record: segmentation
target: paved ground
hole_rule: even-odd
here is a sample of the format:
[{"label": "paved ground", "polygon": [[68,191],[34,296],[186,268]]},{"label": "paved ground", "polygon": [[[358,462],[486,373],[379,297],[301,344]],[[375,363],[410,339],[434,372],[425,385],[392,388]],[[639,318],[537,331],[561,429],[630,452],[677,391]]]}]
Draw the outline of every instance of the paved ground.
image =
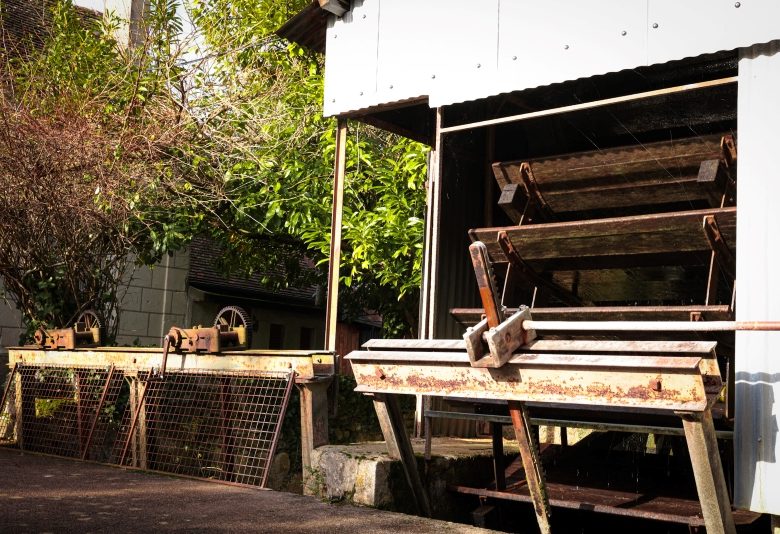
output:
[{"label": "paved ground", "polygon": [[492,532],[468,526],[345,505],[329,505],[311,497],[128,471],[118,468],[32,454],[24,454],[12,449],[0,448],[0,532],[80,532],[205,532],[366,533],[485,533]]}]

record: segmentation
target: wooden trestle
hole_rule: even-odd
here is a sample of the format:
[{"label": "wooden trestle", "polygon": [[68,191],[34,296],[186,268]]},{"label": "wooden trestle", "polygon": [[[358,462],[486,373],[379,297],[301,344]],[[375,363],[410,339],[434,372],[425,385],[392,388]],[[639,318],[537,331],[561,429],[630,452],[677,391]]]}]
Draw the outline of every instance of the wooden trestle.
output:
[{"label": "wooden trestle", "polygon": [[[529,424],[520,407],[525,402],[556,406],[618,409],[624,412],[670,414],[682,418],[685,436],[689,448],[707,532],[735,532],[725,479],[718,454],[711,410],[723,386],[713,342],[597,342],[562,340],[539,340],[520,350],[501,368],[472,367],[463,340],[372,340],[364,348],[348,355],[358,385],[357,391],[379,395],[377,403],[387,404],[394,394],[411,394],[508,401],[519,440],[530,434],[522,427]],[[537,469],[534,477],[526,477],[542,532],[550,532],[542,471]],[[387,412],[378,410],[390,451],[411,450],[406,433],[397,431]],[[413,459],[397,451],[417,495],[424,495]],[[530,456],[533,445],[520,448],[526,470],[537,461]],[[420,509],[424,510],[427,505],[423,499]]]}]

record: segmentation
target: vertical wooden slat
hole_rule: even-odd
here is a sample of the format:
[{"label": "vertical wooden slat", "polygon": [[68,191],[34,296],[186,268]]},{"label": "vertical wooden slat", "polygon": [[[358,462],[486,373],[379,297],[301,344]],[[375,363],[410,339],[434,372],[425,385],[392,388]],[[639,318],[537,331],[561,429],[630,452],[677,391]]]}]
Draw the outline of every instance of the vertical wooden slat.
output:
[{"label": "vertical wooden slat", "polygon": [[304,487],[305,492],[307,487],[306,481],[311,474],[312,462],[312,453],[315,448],[328,443],[328,405],[327,390],[333,378],[329,377],[308,381],[299,385],[300,393],[301,431],[301,441]]},{"label": "vertical wooden slat", "polygon": [[346,150],[347,120],[339,117],[337,125],[336,146],[335,155],[331,235],[329,271],[328,278],[328,298],[326,310],[326,329],[325,350],[332,351],[336,346],[336,327],[338,320],[338,298],[343,212],[343,201],[346,164]]},{"label": "vertical wooden slat", "polygon": [[385,439],[389,454],[392,458],[401,460],[410,488],[413,494],[419,512],[431,518],[430,502],[418,471],[416,461],[410,440],[405,427],[396,395],[374,394],[374,405],[383,435]]},{"label": "vertical wooden slat", "polygon": [[705,413],[688,414],[682,417],[685,434],[691,458],[698,493],[706,528],[708,534],[736,534],[736,529],[732,513],[715,434],[714,426],[711,414],[708,409]]}]

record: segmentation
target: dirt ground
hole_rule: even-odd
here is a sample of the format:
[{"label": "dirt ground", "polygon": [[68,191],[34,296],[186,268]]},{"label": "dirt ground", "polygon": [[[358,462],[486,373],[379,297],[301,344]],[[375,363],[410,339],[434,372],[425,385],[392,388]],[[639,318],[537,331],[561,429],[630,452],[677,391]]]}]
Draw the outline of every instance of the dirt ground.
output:
[{"label": "dirt ground", "polygon": [[0,533],[29,532],[34,533],[57,532],[230,532],[341,533],[358,532],[362,534],[381,533],[484,533],[493,532],[468,526],[346,505],[331,505],[311,497],[124,470],[112,467],[32,454],[25,454],[13,449],[0,448]]}]

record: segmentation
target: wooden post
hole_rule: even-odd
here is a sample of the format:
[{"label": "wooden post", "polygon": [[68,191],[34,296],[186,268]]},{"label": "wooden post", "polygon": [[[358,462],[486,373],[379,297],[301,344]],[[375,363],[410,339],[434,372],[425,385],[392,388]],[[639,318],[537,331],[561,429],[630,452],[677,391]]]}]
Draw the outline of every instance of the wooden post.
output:
[{"label": "wooden post", "polygon": [[131,445],[130,449],[131,453],[131,466],[146,469],[148,468],[147,455],[147,436],[146,413],[146,404],[143,392],[147,385],[142,383],[138,376],[131,377],[130,388],[130,396],[129,405],[131,412],[131,417],[138,411],[138,417],[133,435],[129,436]]},{"label": "wooden post", "polygon": [[347,123],[345,118],[339,118],[337,124],[336,147],[335,154],[333,196],[329,269],[328,280],[328,297],[326,309],[326,325],[325,350],[334,351],[336,347],[336,327],[338,320],[338,296],[342,230],[344,184],[346,168],[346,153]]},{"label": "wooden post", "polygon": [[429,500],[418,471],[417,464],[409,437],[405,427],[396,395],[380,394],[374,394],[374,403],[381,429],[386,442],[389,454],[393,459],[400,459],[408,482],[414,497],[418,512],[428,517],[432,515]]},{"label": "wooden post", "polygon": [[550,534],[551,528],[549,520],[550,510],[540,459],[536,447],[536,443],[532,434],[529,420],[524,404],[516,401],[509,401],[509,409],[520,451],[520,455],[525,473],[525,477],[533,504],[539,528],[542,534]]},{"label": "wooden post", "polygon": [[15,418],[16,442],[19,449],[24,451],[24,434],[23,430],[24,412],[24,401],[23,376],[23,372],[21,368],[17,368],[14,385],[15,389]]},{"label": "wooden post", "polygon": [[682,414],[685,435],[691,458],[699,498],[706,528],[707,534],[735,534],[736,530],[715,435],[714,425],[710,411],[706,409],[704,413]]},{"label": "wooden post", "polygon": [[299,384],[300,398],[301,434],[302,463],[303,467],[303,481],[304,493],[307,493],[308,486],[307,481],[312,473],[312,453],[315,448],[328,443],[328,404],[327,391],[333,377],[315,378],[316,379]]}]

